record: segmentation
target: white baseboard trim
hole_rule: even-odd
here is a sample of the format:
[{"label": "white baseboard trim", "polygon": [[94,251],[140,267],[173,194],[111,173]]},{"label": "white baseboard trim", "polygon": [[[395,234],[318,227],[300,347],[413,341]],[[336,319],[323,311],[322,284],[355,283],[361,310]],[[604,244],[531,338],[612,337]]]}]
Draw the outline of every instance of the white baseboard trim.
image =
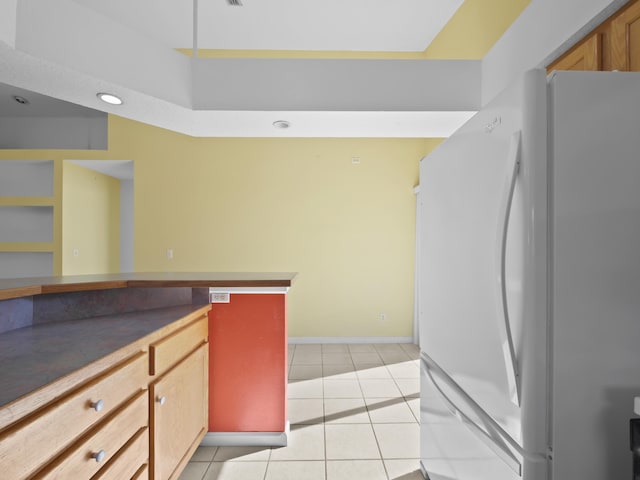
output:
[{"label": "white baseboard trim", "polygon": [[285,427],[285,431],[281,432],[207,432],[200,444],[202,446],[253,446],[276,447],[287,446],[290,429],[290,425],[287,420]]},{"label": "white baseboard trim", "polygon": [[288,343],[293,344],[316,344],[320,343],[331,344],[371,344],[394,343],[407,343],[414,344],[413,337],[409,336],[405,337],[290,337],[288,339]]}]

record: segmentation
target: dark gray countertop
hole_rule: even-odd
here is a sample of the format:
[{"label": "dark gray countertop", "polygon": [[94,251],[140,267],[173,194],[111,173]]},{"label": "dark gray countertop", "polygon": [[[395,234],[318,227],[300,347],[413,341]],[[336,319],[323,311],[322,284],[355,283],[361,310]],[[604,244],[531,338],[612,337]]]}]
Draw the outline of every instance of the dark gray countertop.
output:
[{"label": "dark gray countertop", "polygon": [[166,308],[128,313],[109,315],[80,320],[56,322],[18,329],[0,335],[0,407],[5,405],[58,379],[85,366],[158,330],[203,307],[203,305],[186,305]]}]

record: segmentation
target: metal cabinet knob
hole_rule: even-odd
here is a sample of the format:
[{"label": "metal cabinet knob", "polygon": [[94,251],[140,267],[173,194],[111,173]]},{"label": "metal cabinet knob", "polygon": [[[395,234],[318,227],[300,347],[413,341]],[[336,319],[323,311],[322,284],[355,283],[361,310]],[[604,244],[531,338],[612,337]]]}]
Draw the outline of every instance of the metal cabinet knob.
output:
[{"label": "metal cabinet knob", "polygon": [[93,402],[89,405],[97,412],[98,412],[102,410],[104,406],[104,401],[100,399],[96,402]]},{"label": "metal cabinet knob", "polygon": [[104,458],[106,454],[105,450],[101,450],[93,454],[90,456],[96,460],[96,462],[101,462]]},{"label": "metal cabinet knob", "polygon": [[166,402],[166,397],[164,396],[159,396],[161,397],[157,397],[156,401],[161,405],[164,405]]}]

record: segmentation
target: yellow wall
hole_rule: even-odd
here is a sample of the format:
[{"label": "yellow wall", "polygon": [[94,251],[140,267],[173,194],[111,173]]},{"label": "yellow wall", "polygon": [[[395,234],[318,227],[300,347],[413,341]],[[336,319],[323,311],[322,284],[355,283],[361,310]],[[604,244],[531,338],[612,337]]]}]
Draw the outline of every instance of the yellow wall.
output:
[{"label": "yellow wall", "polygon": [[527,0],[466,0],[454,15],[443,30],[438,34],[424,52],[425,58],[436,59],[482,59],[531,1]]},{"label": "yellow wall", "polygon": [[[53,159],[58,166],[63,159],[134,159],[135,271],[295,271],[300,273],[289,295],[290,336],[408,336],[412,335],[415,215],[413,188],[418,180],[418,161],[441,141],[436,139],[197,139],[112,116],[109,118],[109,151],[0,151],[0,159],[23,158]],[[425,52],[343,52],[199,51],[201,56],[224,57],[347,58],[434,58],[481,59],[531,0],[467,0]],[[54,227],[56,272],[60,261],[60,221]],[[68,226],[69,214],[64,229],[83,229],[75,222]],[[174,250],[173,261],[165,258],[168,247]],[[351,157],[361,157],[361,164],[352,166]],[[386,321],[379,321],[379,313],[386,313]]]},{"label": "yellow wall", "polygon": [[[97,273],[115,273],[119,271],[120,231],[120,181],[114,178],[65,161],[63,165],[62,208],[62,274],[71,275]],[[78,256],[73,255],[74,250],[78,251]]]},{"label": "yellow wall", "polygon": [[[128,159],[134,161],[135,271],[293,271],[299,274],[289,294],[290,336],[408,336],[412,335],[415,220],[415,198],[412,190],[418,181],[418,161],[442,140],[436,139],[266,139],[194,138],[117,117],[109,116],[109,151],[0,151],[0,158]],[[166,259],[166,248],[174,249],[174,260]],[[352,164],[352,156],[362,159],[359,165]],[[386,321],[379,321],[378,314],[386,313]]]}]

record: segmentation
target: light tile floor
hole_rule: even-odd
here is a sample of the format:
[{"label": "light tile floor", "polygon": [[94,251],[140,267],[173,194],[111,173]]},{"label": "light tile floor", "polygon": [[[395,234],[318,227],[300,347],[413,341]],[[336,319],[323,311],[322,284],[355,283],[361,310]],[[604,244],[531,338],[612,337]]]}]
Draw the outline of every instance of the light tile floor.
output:
[{"label": "light tile floor", "polygon": [[199,447],[179,480],[422,480],[419,465],[419,351],[417,346],[409,344],[305,344],[289,346],[289,367],[288,402],[291,431],[288,447],[278,448],[218,447]]}]

